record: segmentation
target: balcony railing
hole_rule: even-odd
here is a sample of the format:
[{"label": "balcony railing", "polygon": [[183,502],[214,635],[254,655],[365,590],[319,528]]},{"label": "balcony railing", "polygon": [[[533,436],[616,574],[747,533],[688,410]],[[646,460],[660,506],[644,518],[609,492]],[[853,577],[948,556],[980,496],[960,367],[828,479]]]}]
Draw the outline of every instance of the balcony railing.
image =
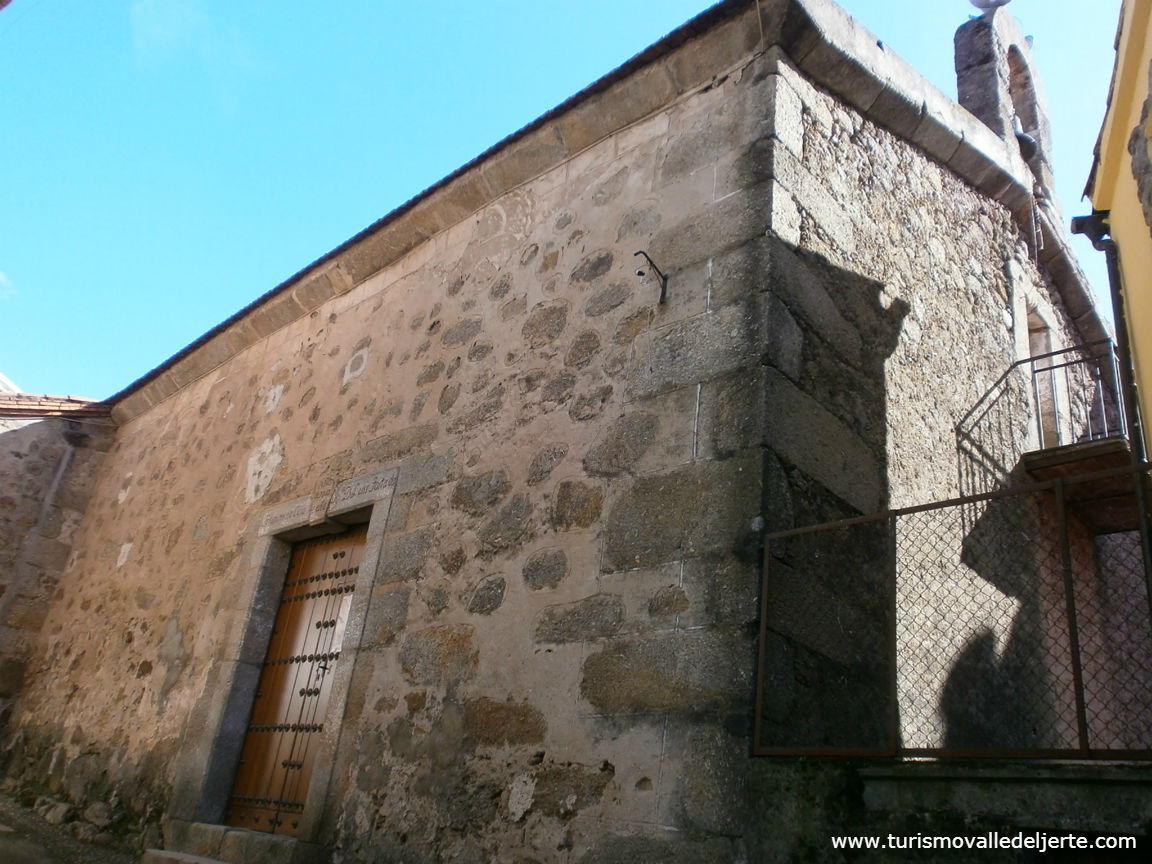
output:
[{"label": "balcony railing", "polygon": [[1125,439],[1128,435],[1121,390],[1117,350],[1112,340],[1104,339],[1030,357],[1012,364],[960,420],[956,427],[957,448],[960,458],[961,491],[976,494],[1001,488],[1023,453],[1112,438]]}]

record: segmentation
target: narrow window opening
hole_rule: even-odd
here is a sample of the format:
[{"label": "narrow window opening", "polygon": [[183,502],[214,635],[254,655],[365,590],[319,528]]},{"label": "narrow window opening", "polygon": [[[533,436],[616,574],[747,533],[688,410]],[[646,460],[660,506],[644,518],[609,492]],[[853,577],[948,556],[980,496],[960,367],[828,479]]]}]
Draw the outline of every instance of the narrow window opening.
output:
[{"label": "narrow window opening", "polygon": [[[1056,372],[1052,367],[1056,361],[1050,359],[1034,360],[1032,364],[1033,378],[1033,394],[1039,419],[1038,425],[1040,436],[1039,447],[1043,449],[1059,445],[1059,411]],[[1028,310],[1029,355],[1034,358],[1040,357],[1053,351],[1053,342],[1051,329],[1034,308]]]}]

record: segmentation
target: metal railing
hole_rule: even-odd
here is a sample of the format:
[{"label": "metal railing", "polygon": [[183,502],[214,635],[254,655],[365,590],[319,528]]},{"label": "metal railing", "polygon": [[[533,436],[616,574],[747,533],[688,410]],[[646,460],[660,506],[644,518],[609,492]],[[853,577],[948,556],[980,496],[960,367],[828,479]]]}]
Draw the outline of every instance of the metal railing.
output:
[{"label": "metal railing", "polygon": [[998,489],[1025,451],[1051,448],[1107,438],[1127,438],[1128,434],[1120,384],[1119,360],[1115,344],[1108,338],[1030,357],[1013,363],[956,424],[957,449],[961,458],[961,491],[971,494]]},{"label": "metal railing", "polygon": [[[1114,437],[1128,437],[1119,385],[1119,362],[1116,347],[1112,340],[1106,339],[1029,358],[1034,403],[1038,408],[1035,419],[1038,437],[1042,448],[1057,447],[1082,441]],[[1077,390],[1081,393],[1082,402],[1079,412],[1074,412],[1070,403]]]},{"label": "metal railing", "polygon": [[1152,609],[1138,530],[1092,536],[1077,515],[1097,483],[1135,493],[1151,467],[1144,464],[766,535],[754,752],[760,755],[879,755],[1152,760]]}]

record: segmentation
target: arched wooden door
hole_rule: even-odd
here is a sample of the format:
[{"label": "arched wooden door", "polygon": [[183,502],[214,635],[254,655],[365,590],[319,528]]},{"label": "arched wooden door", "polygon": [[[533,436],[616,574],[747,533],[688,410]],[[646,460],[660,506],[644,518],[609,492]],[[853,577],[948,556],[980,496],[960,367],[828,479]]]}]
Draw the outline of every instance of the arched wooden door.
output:
[{"label": "arched wooden door", "polygon": [[295,836],[299,830],[319,738],[322,731],[333,679],[363,550],[366,531],[366,525],[334,538],[324,537],[295,545],[257,691],[225,820],[228,825]]}]

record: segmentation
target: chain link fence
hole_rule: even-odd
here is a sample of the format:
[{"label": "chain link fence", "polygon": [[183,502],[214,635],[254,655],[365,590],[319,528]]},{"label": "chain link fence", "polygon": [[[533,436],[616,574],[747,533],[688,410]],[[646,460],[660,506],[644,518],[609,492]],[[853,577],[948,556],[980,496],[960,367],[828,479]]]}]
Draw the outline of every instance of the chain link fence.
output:
[{"label": "chain link fence", "polygon": [[824,755],[859,754],[1152,759],[1152,623],[1143,550],[1135,519],[1106,534],[1095,533],[1099,523],[1080,517],[1096,506],[1089,483],[1102,482],[1113,497],[1119,480],[1127,483],[1134,505],[1145,471],[1122,470],[1057,481],[769,536],[766,549],[756,741],[759,753]]}]

